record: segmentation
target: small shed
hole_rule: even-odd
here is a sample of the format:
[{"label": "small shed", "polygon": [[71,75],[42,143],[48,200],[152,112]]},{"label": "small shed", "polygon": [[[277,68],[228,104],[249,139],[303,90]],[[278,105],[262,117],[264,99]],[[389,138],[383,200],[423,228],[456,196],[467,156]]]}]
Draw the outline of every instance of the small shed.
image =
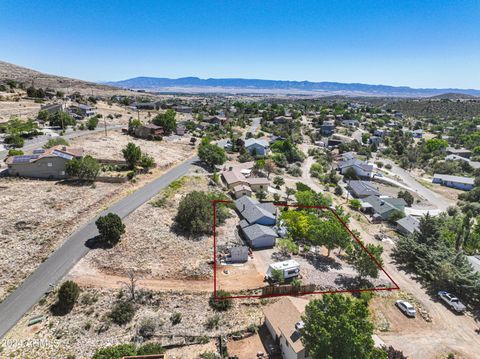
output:
[{"label": "small shed", "polygon": [[228,258],[231,263],[243,263],[248,261],[248,247],[246,246],[236,246],[229,249],[229,256]]}]

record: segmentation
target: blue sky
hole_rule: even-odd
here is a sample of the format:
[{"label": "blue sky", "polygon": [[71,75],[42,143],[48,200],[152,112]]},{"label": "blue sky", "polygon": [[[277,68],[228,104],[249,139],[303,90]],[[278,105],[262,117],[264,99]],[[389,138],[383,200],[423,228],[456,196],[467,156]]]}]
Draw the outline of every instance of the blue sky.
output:
[{"label": "blue sky", "polygon": [[357,1],[328,0],[299,1],[249,0],[186,0],[84,1],[0,0],[0,59],[49,73],[89,80],[118,80],[139,76],[171,77],[194,76],[203,77],[234,77],[291,80],[355,82],[423,87],[443,87],[480,88],[480,1],[409,0]]}]

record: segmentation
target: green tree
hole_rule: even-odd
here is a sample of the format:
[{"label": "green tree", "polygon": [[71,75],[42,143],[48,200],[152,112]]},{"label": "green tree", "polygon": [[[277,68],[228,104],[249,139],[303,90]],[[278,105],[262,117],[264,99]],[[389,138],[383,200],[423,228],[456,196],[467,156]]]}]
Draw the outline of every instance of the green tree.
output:
[{"label": "green tree", "polygon": [[208,144],[201,144],[198,149],[198,155],[201,160],[206,163],[209,167],[213,168],[216,165],[221,165],[225,163],[227,159],[227,157],[224,149],[221,148],[214,144],[206,143]]},{"label": "green tree", "polygon": [[277,245],[282,254],[286,255],[291,254],[298,254],[299,250],[299,246],[290,238],[284,238],[278,240]]},{"label": "green tree", "polygon": [[405,217],[405,215],[402,211],[398,210],[395,210],[389,215],[388,220],[391,224],[396,224],[396,222],[400,219],[401,219]]},{"label": "green tree", "polygon": [[170,109],[169,109],[164,113],[160,114],[155,117],[152,121],[155,125],[160,126],[162,127],[166,135],[173,133],[171,132],[175,131],[177,126],[175,116],[176,118],[176,114],[174,110]]},{"label": "green tree", "polygon": [[302,335],[301,339],[311,357],[317,359],[347,358],[364,359],[374,358],[373,324],[370,322],[368,308],[363,301],[348,296],[337,294],[325,294],[322,299],[317,299],[313,300],[306,306],[305,314],[302,318],[305,324],[302,330]]},{"label": "green tree", "polygon": [[295,194],[296,192],[296,190],[290,187],[287,187],[286,190],[286,201],[288,202],[290,196]]},{"label": "green tree", "polygon": [[130,170],[135,170],[135,169],[139,163],[142,157],[142,152],[139,146],[136,146],[133,142],[129,142],[125,148],[122,151],[124,158],[128,165]]},{"label": "green tree", "polygon": [[359,210],[360,210],[362,203],[359,199],[351,199],[349,202],[349,204],[350,208],[351,208],[358,211]]},{"label": "green tree", "polygon": [[95,181],[100,171],[100,164],[91,156],[87,155],[79,159],[75,158],[71,160],[66,163],[66,174],[72,177],[80,178],[78,179],[82,180]]},{"label": "green tree", "polygon": [[340,196],[343,194],[343,190],[341,186],[338,185],[336,186],[334,191],[335,195]]},{"label": "green tree", "polygon": [[[194,236],[208,234],[212,234],[213,220],[213,205],[212,200],[217,199],[224,199],[224,197],[218,197],[218,194],[212,193],[208,194],[200,191],[192,191],[183,197],[180,202],[177,213],[175,217],[175,221],[181,231]],[[218,203],[216,205],[216,218],[217,224],[223,223],[228,216],[228,211],[224,204]]]},{"label": "green tree", "polygon": [[[370,256],[356,241],[348,252],[348,261],[354,266],[360,277],[378,278],[379,273],[380,269],[373,259]],[[374,257],[381,266],[383,265],[383,259],[380,257],[383,252],[383,248],[381,245],[367,244],[366,243],[365,247]]]},{"label": "green tree", "polygon": [[49,139],[47,142],[43,147],[43,148],[47,149],[60,145],[66,146],[70,146],[69,142],[63,138],[61,137],[55,137],[57,138]]},{"label": "green tree", "polygon": [[58,294],[58,303],[60,308],[66,311],[70,311],[75,304],[79,296],[80,292],[80,287],[74,282],[69,280],[64,282],[63,282],[59,289]]},{"label": "green tree", "polygon": [[153,168],[156,164],[154,158],[151,156],[146,154],[142,154],[139,164],[142,167],[146,169],[148,169]]},{"label": "green tree", "polygon": [[67,113],[63,111],[59,111],[49,116],[49,118],[50,126],[59,127],[63,129],[64,129],[68,126],[74,126],[76,123],[75,119],[72,117]]},{"label": "green tree", "polygon": [[414,202],[414,198],[412,194],[408,191],[407,190],[403,191],[399,191],[397,197],[398,198],[403,198],[409,207],[412,206],[413,202]]},{"label": "green tree", "polygon": [[97,127],[99,120],[97,116],[92,116],[94,117],[90,117],[86,122],[86,126],[88,130],[95,130],[96,126]]},{"label": "green tree", "polygon": [[267,197],[267,193],[264,191],[258,191],[260,192],[256,192],[256,198],[261,201],[265,199]]},{"label": "green tree", "polygon": [[273,182],[276,187],[276,188],[280,188],[281,186],[285,184],[285,182],[283,178],[284,177],[276,176],[273,178]]},{"label": "green tree", "polygon": [[98,218],[95,223],[102,239],[107,243],[111,244],[115,244],[119,241],[121,237],[125,232],[125,226],[122,221],[120,217],[116,214],[112,213],[109,213],[106,215]]}]

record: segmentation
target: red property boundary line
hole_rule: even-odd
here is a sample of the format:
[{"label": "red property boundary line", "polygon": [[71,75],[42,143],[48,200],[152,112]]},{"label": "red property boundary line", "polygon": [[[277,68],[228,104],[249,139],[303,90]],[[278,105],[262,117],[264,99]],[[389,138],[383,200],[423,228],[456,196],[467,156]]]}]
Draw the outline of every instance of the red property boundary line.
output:
[{"label": "red property boundary line", "polygon": [[273,204],[278,207],[283,207],[330,210],[339,221],[346,229],[348,232],[361,247],[370,257],[381,271],[383,272],[394,285],[393,287],[379,288],[354,289],[344,290],[323,291],[303,292],[299,293],[283,294],[257,295],[248,295],[226,296],[217,297],[217,283],[216,279],[217,267],[216,240],[216,207],[217,203],[223,203],[230,204],[234,203],[233,201],[221,200],[212,200],[213,212],[214,216],[213,225],[214,253],[213,269],[214,271],[214,289],[213,296],[214,300],[231,299],[242,299],[261,298],[285,296],[300,296],[310,294],[324,294],[347,293],[351,293],[385,291],[400,290],[399,286],[380,264],[374,256],[369,252],[365,246],[359,239],[350,229],[337,213],[332,208],[324,206],[309,206],[289,204]]}]

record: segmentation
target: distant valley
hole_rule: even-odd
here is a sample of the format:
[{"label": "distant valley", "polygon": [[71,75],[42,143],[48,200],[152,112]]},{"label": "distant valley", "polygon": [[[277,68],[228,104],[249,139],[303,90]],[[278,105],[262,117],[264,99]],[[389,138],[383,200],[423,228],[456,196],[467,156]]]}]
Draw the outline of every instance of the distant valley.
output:
[{"label": "distant valley", "polygon": [[266,93],[271,94],[316,95],[372,96],[411,97],[428,97],[441,95],[447,93],[452,93],[461,98],[464,94],[468,99],[472,96],[480,96],[480,90],[474,89],[432,88],[414,88],[403,86],[376,85],[357,83],[294,81],[231,78],[216,78],[203,79],[196,77],[186,77],[175,79],[151,77],[137,77],[121,81],[105,82],[104,84],[121,88],[165,92],[206,93],[246,93],[259,94]]}]

